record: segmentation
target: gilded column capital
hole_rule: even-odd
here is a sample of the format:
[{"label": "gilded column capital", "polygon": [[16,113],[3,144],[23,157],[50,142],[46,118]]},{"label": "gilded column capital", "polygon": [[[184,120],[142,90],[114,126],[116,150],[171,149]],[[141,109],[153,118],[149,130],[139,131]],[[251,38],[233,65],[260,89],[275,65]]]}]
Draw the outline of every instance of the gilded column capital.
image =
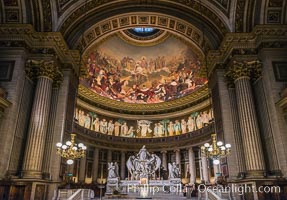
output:
[{"label": "gilded column capital", "polygon": [[252,74],[251,75],[252,80],[254,80],[254,81],[261,77],[262,75],[262,68],[263,66],[261,61],[257,60],[254,60],[246,62],[247,66],[251,69]]},{"label": "gilded column capital", "polygon": [[63,74],[57,69],[55,72],[54,78],[53,81],[53,88],[59,88],[63,80]]},{"label": "gilded column capital", "polygon": [[250,68],[245,61],[233,61],[233,62],[225,74],[225,77],[227,77],[227,79],[231,79],[231,80],[235,81],[240,78],[243,77],[249,77],[250,79],[251,74],[251,70]]},{"label": "gilded column capital", "polygon": [[242,77],[247,77],[253,80],[257,80],[262,74],[262,64],[257,58],[256,60],[246,61],[233,61],[233,62],[227,70],[225,74],[226,80],[227,83],[230,88],[234,87],[233,84],[233,82]]},{"label": "gilded column capital", "polygon": [[28,61],[27,59],[25,70],[26,74],[30,79],[34,80],[37,78],[42,77],[46,77],[53,80],[53,86],[58,87],[62,81],[63,79],[63,75],[60,71],[58,67],[54,61],[49,61],[41,59],[29,59]]}]

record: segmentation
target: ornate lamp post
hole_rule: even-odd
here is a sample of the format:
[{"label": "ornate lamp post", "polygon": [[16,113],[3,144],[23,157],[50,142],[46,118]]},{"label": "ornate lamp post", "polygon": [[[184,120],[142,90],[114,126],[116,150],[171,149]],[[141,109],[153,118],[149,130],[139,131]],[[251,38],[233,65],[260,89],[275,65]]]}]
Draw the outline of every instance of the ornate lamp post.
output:
[{"label": "ornate lamp post", "polygon": [[67,159],[67,164],[71,165],[72,164],[75,162],[72,160],[76,159],[81,158],[85,156],[87,147],[82,143],[76,144],[75,141],[76,134],[71,134],[71,140],[66,142],[65,144],[60,143],[60,142],[56,144],[57,148],[57,154],[58,154],[62,157]]},{"label": "ornate lamp post", "polygon": [[216,136],[216,134],[213,134],[211,135],[212,139],[212,144],[206,143],[202,146],[201,147],[201,152],[203,156],[210,158],[213,160],[213,164],[217,165],[221,162],[218,160],[222,157],[227,157],[225,156],[230,155],[231,147],[231,145],[229,144],[225,144],[224,146],[224,143],[220,141],[217,141]]}]

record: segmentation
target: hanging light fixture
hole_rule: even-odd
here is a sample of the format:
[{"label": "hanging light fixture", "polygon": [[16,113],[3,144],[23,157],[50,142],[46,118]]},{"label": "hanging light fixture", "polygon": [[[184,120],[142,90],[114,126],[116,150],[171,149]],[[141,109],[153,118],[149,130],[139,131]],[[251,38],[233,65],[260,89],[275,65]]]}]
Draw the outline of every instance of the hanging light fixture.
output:
[{"label": "hanging light fixture", "polygon": [[[207,143],[206,143],[202,146],[201,147],[201,152],[202,156],[209,158],[213,160],[213,164],[217,165],[220,164],[220,158],[226,157],[226,156],[230,155],[231,149],[231,145],[229,144],[225,144],[221,141],[217,141],[216,128],[216,126],[214,126],[215,128],[215,133],[211,135],[212,141],[211,139],[211,144]],[[203,49],[205,57],[205,63],[206,75],[208,81],[208,69],[207,54],[207,50],[205,44],[205,28],[203,22],[202,24],[202,28],[203,42]],[[213,106],[212,101],[211,92],[212,91],[208,90],[210,102],[212,113],[213,115]],[[202,4],[201,0],[199,1],[200,5],[200,15],[203,20],[202,5]]]},{"label": "hanging light fixture", "polygon": [[202,146],[201,147],[201,155],[212,159],[213,160],[213,164],[217,165],[220,163],[219,159],[226,156],[230,155],[231,149],[231,145],[229,144],[225,144],[221,141],[217,141],[216,137],[216,133],[211,135],[212,139],[211,144],[207,143],[206,143]]},{"label": "hanging light fixture", "polygon": [[67,164],[71,165],[72,164],[75,162],[72,160],[76,159],[81,158],[85,156],[87,147],[82,143],[76,144],[75,141],[76,134],[71,134],[71,139],[70,141],[66,141],[65,144],[60,143],[60,142],[56,144],[57,148],[57,154],[58,154],[62,157],[67,159]]},{"label": "hanging light fixture", "polygon": [[[57,154],[61,156],[63,158],[67,159],[67,164],[69,165],[73,164],[75,159],[79,159],[80,158],[85,157],[87,148],[83,143],[76,144],[75,141],[76,134],[73,133],[69,135],[71,135],[71,139],[70,141],[66,141],[64,145],[60,142],[56,144],[57,148]],[[80,39],[80,43],[84,38],[84,33],[86,26],[87,8],[87,0],[85,0],[85,4],[84,5],[85,13],[83,27],[83,32]],[[82,61],[82,53],[83,55],[82,49],[80,52],[79,64],[81,65]],[[75,117],[72,123],[72,129],[73,131]],[[76,107],[77,103],[76,99],[74,107]]]}]

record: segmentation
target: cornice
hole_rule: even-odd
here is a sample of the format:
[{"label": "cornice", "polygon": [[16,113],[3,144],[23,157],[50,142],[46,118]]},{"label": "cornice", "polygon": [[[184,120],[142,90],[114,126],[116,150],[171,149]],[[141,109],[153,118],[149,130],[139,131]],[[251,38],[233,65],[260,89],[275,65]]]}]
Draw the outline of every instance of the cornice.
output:
[{"label": "cornice", "polygon": [[208,89],[207,85],[204,86],[200,88],[196,91],[186,96],[179,98],[178,99],[160,103],[148,104],[139,104],[127,103],[113,100],[99,95],[84,86],[80,84],[79,87],[78,91],[78,95],[82,98],[90,101],[103,107],[107,110],[115,110],[119,112],[123,112],[137,114],[135,113],[142,114],[151,114],[155,112],[159,113],[162,112],[169,112],[176,109],[176,110],[180,110],[194,102],[198,101],[207,97],[208,95]]},{"label": "cornice", "polygon": [[194,112],[205,109],[205,108],[210,107],[211,100],[207,99],[203,101],[204,102],[199,103],[194,106],[178,111],[153,115],[146,114],[148,115],[132,114],[128,114],[116,112],[108,111],[109,110],[99,108],[88,103],[78,98],[77,101],[77,105],[83,108],[96,113],[104,116],[113,118],[118,119],[133,120],[137,119],[138,120],[158,120],[175,118],[185,116],[193,112]]},{"label": "cornice", "polygon": [[[261,45],[266,42],[270,43],[274,42],[278,43],[287,41],[287,25],[257,25],[251,33],[227,33],[222,42],[218,50],[213,50],[209,51],[207,58],[208,63],[209,75],[211,74],[218,64],[224,64],[231,57],[234,50],[243,49],[249,49],[264,48],[264,44],[262,47]],[[241,52],[243,56],[246,53]]]},{"label": "cornice", "polygon": [[79,75],[79,61],[80,55],[77,50],[70,50],[60,32],[37,32],[33,29],[32,25],[26,24],[0,24],[0,41],[2,44],[2,48],[16,47],[20,47],[24,45],[24,47],[28,49],[32,54],[46,54],[48,53],[55,54],[61,63],[66,63],[61,67],[66,67],[68,63],[72,66],[76,74]]}]

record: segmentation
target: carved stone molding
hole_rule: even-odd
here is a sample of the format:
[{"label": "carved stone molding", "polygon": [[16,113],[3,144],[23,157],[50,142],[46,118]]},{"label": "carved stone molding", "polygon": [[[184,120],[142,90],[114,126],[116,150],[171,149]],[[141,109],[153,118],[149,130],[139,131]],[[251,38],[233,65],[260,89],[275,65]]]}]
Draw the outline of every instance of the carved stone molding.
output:
[{"label": "carved stone molding", "polygon": [[258,51],[262,48],[268,48],[262,44],[266,42],[270,43],[275,42],[277,43],[279,47],[286,47],[286,45],[279,45],[278,43],[287,43],[287,25],[257,25],[251,33],[228,33],[225,37],[220,46],[218,50],[213,50],[209,51],[207,58],[208,60],[208,64],[209,76],[214,69],[218,66],[218,64],[227,62],[235,49],[241,50],[248,49],[253,49]]},{"label": "carved stone molding", "polygon": [[[32,54],[42,54],[45,58],[45,54],[51,54],[57,57],[61,63],[69,63],[71,68],[73,69],[76,74],[79,74],[79,65],[80,55],[78,50],[72,50],[67,46],[66,42],[61,33],[57,32],[36,32],[31,25],[25,24],[10,24],[8,25],[3,23],[0,27],[0,45],[9,48],[19,47],[23,47],[28,50]],[[26,70],[27,73],[31,73],[29,72]]]}]

